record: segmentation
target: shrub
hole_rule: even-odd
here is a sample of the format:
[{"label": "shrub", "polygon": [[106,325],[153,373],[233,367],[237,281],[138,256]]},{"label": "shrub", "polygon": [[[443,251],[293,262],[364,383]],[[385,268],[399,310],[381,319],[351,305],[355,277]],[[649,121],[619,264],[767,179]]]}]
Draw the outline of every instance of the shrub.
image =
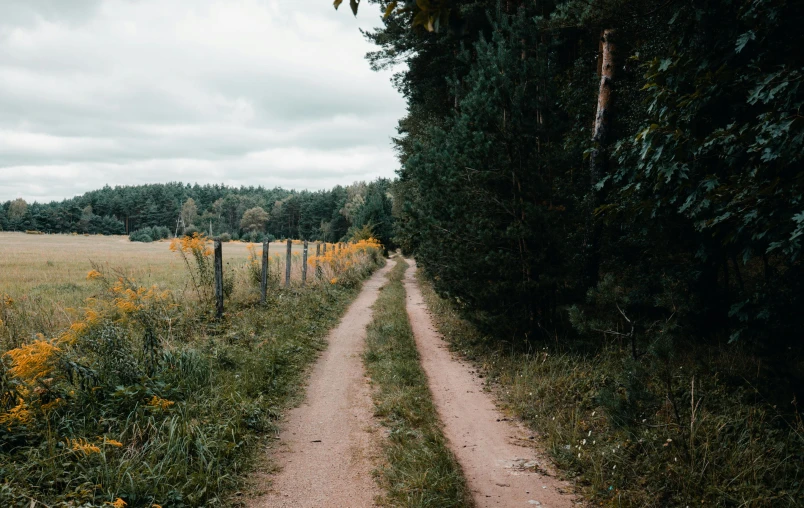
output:
[{"label": "shrub", "polygon": [[224,233],[218,236],[221,242],[228,242],[232,240],[232,238],[230,234],[228,233]]},{"label": "shrub", "polygon": [[200,233],[198,229],[198,228],[193,225],[190,226],[186,228],[185,227],[184,235],[185,237],[189,237],[191,238]]},{"label": "shrub", "polygon": [[244,233],[240,240],[253,243],[258,243],[262,242],[265,235],[261,232],[257,231],[253,231]]},{"label": "shrub", "polygon": [[153,232],[152,228],[143,228],[130,234],[129,239],[133,242],[140,242],[149,243],[154,241]]},{"label": "shrub", "polygon": [[167,239],[171,237],[171,233],[169,228],[162,226],[156,226],[152,228],[152,237],[154,240]]}]

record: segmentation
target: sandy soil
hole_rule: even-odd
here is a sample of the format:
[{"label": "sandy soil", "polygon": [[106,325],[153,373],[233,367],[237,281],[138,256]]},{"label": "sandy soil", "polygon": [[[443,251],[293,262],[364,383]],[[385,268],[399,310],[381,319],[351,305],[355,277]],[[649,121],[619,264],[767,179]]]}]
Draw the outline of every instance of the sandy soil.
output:
[{"label": "sandy soil", "polygon": [[471,373],[475,370],[469,364],[459,360],[449,351],[446,343],[436,330],[429,315],[415,276],[415,263],[410,260],[411,268],[406,271],[407,310],[433,397],[444,426],[444,432],[461,466],[478,507],[522,506],[567,507],[575,506],[576,501],[570,485],[551,476],[547,459],[532,446],[526,430],[510,421],[495,407],[491,395],[484,391],[483,382]]},{"label": "sandy soil", "polygon": [[389,263],[365,282],[361,292],[328,338],[329,345],[312,370],[305,400],[301,406],[290,411],[280,435],[280,444],[275,457],[281,470],[277,474],[262,479],[258,490],[265,490],[267,494],[248,503],[250,507],[374,507],[374,500],[381,493],[371,474],[380,453],[377,441],[380,435],[379,426],[373,417],[374,408],[361,357],[365,342],[366,330],[372,315],[371,309],[393,263]]}]

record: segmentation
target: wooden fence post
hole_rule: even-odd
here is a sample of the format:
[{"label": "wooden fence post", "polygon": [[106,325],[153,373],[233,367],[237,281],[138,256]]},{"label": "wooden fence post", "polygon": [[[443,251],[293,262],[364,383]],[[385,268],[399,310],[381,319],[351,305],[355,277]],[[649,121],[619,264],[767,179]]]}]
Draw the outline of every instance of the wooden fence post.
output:
[{"label": "wooden fence post", "polygon": [[307,271],[308,245],[308,242],[309,241],[305,240],[303,246],[303,257],[302,262],[303,260],[302,269],[302,286],[306,285]]},{"label": "wooden fence post", "polygon": [[268,280],[269,260],[269,247],[270,243],[267,241],[263,241],[262,260],[261,285],[261,303],[265,304],[267,297],[267,284]]},{"label": "wooden fence post", "polygon": [[285,286],[288,287],[290,286],[291,270],[292,245],[292,240],[288,238],[287,243],[286,265],[285,282]]},{"label": "wooden fence post", "polygon": [[223,291],[223,273],[222,250],[222,244],[219,238],[214,239],[214,263],[215,285],[216,311],[216,319],[220,319],[222,317],[224,310],[224,305],[223,300],[224,296]]},{"label": "wooden fence post", "polygon": [[321,244],[317,242],[316,247],[316,261],[315,265],[316,271],[316,275],[317,279],[320,279],[322,275],[319,256],[320,256]]}]

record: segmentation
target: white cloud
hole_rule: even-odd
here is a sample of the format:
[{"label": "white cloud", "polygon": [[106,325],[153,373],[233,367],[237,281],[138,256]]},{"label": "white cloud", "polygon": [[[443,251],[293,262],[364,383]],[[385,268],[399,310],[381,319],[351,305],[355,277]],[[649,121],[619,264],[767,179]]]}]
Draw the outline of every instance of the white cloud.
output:
[{"label": "white cloud", "polygon": [[171,181],[259,185],[317,189],[378,176],[392,177],[396,163],[390,143],[398,119],[404,112],[404,103],[391,86],[388,73],[373,73],[362,56],[373,49],[357,30],[379,24],[379,8],[367,5],[356,21],[347,11],[334,12],[330,0],[141,0],[76,1],[38,0],[0,8],[0,201],[21,196],[29,200],[62,199],[100,186]]}]

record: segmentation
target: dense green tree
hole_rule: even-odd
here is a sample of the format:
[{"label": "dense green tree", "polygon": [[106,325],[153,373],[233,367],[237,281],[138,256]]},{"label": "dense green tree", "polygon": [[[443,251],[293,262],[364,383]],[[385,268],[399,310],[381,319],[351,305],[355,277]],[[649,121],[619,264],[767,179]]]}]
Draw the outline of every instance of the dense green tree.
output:
[{"label": "dense green tree", "polygon": [[240,225],[241,229],[251,232],[264,232],[266,223],[269,217],[268,213],[260,207],[255,207],[245,211],[242,217]]},{"label": "dense green tree", "polygon": [[[613,327],[629,327],[625,314],[646,321],[672,318],[678,334],[701,339],[750,340],[758,344],[789,343],[802,323],[795,309],[803,303],[801,238],[804,233],[801,156],[804,140],[802,58],[796,51],[802,3],[765,0],[742,3],[727,0],[654,2],[625,0],[540,2],[454,1],[449,4],[462,29],[425,30],[411,22],[416,13],[392,11],[384,27],[368,35],[380,48],[368,57],[376,68],[405,62],[406,66],[393,80],[408,102],[408,113],[399,126],[400,181],[394,186],[397,241],[415,254],[443,291],[456,295],[487,322],[529,337],[539,330],[551,335],[562,326],[560,308],[575,305],[589,313],[609,314]],[[605,289],[620,295],[616,298],[587,300],[587,293]],[[604,109],[605,137],[593,128],[602,103],[609,103]],[[613,49],[609,63],[602,62],[605,48]]]},{"label": "dense green tree", "polygon": [[27,211],[28,205],[25,200],[21,198],[18,198],[12,201],[11,201],[8,207],[8,214],[9,220],[13,221],[17,221],[22,219],[25,215]]}]

